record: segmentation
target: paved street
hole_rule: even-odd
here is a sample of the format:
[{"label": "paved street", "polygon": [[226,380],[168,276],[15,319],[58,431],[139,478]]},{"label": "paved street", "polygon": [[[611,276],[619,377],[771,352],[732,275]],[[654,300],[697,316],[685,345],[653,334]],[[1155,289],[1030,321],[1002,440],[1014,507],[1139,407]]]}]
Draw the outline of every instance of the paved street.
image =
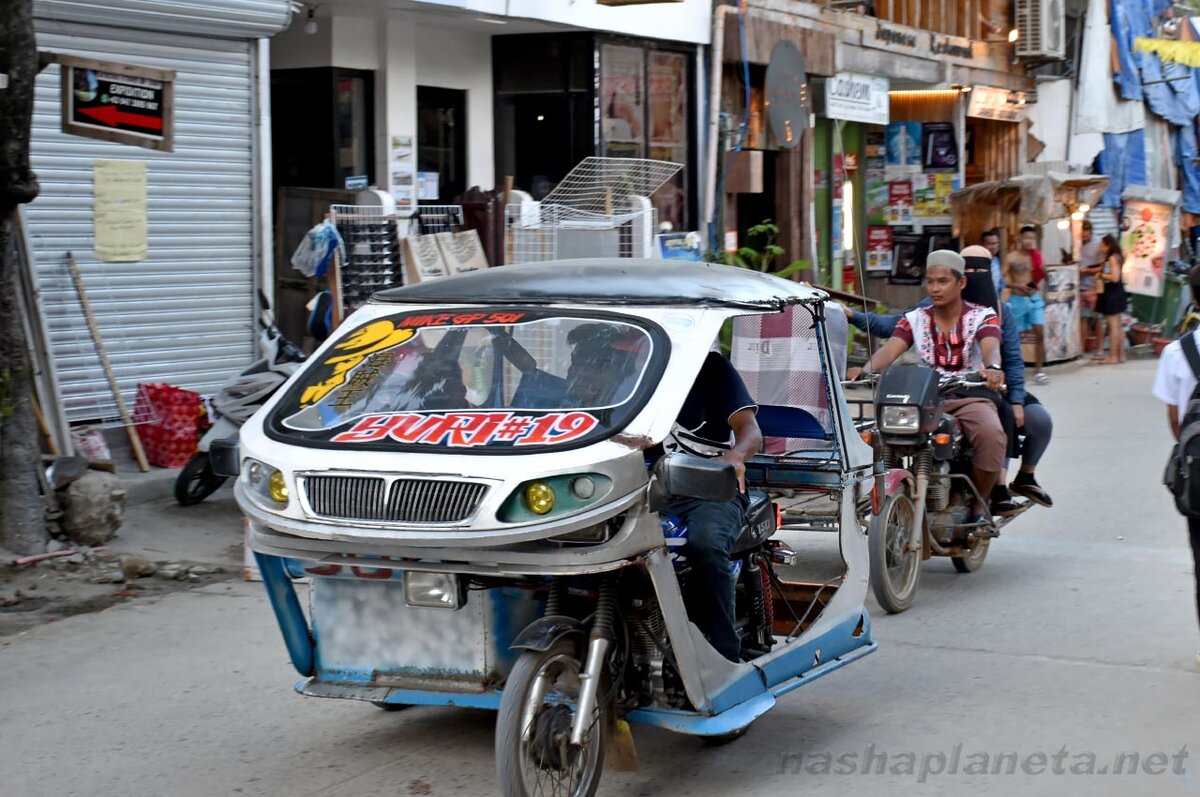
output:
[{"label": "paved street", "polygon": [[[1200,645],[1191,597],[1190,562],[1184,529],[1159,483],[1168,437],[1162,407],[1147,395],[1155,361],[1063,373],[1035,391],[1056,416],[1056,437],[1041,471],[1057,502],[1055,510],[1034,510],[1007,528],[979,574],[957,575],[945,559],[927,563],[917,605],[900,617],[874,612],[879,653],[786,697],[740,741],[717,750],[659,730],[636,728],[642,771],[605,774],[601,795],[858,794],[1200,795],[1200,672],[1193,660]],[[494,793],[491,713],[421,707],[392,715],[363,704],[303,699],[290,692],[295,679],[259,585],[232,582],[69,619],[0,641],[0,792],[14,797],[101,795],[196,797],[214,795],[473,795]],[[1052,774],[1051,765],[1065,745],[1062,767],[1110,771],[1119,752],[1138,753],[1140,774]],[[967,763],[1007,752],[1021,756],[1016,774],[964,775]],[[862,774],[867,752],[888,755],[886,774]],[[241,526],[230,516],[230,542],[237,541]],[[946,771],[959,744],[957,774]]]}]

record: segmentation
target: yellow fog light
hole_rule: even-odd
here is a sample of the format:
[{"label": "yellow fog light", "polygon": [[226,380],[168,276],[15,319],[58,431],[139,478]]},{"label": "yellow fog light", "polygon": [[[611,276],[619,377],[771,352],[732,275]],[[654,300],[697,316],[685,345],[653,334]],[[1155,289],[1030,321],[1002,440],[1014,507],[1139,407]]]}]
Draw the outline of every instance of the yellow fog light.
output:
[{"label": "yellow fog light", "polygon": [[283,473],[277,470],[271,473],[268,482],[268,492],[272,500],[285,505],[289,499],[289,493]]},{"label": "yellow fog light", "polygon": [[545,515],[553,509],[556,503],[556,497],[553,488],[543,482],[534,482],[527,486],[524,492],[525,503],[532,512],[539,515]]}]

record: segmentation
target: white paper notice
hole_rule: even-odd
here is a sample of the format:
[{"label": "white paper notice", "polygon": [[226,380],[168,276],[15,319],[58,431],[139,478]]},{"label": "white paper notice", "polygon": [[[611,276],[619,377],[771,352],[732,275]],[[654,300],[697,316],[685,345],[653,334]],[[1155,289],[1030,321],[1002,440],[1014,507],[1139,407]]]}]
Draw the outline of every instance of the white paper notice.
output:
[{"label": "white paper notice", "polygon": [[145,161],[114,160],[95,160],[94,165],[94,249],[98,260],[110,262],[133,262],[145,260],[148,254],[147,237],[147,190]]}]

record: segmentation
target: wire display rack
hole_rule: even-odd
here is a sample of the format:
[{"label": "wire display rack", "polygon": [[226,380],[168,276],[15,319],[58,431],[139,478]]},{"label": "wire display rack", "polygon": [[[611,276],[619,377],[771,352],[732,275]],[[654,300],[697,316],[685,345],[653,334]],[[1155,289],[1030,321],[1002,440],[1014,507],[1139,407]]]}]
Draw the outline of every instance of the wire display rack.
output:
[{"label": "wire display rack", "polygon": [[658,213],[648,198],[684,167],[680,164],[654,160],[599,157],[589,157],[580,162],[542,201],[508,205],[505,210],[506,262],[515,264],[594,257],[645,258],[653,255]]},{"label": "wire display rack", "polygon": [[393,286],[399,281],[400,268],[397,214],[382,207],[358,205],[331,205],[330,218],[345,243],[345,258],[339,263],[340,295],[345,312],[349,313],[366,302],[374,292]]}]

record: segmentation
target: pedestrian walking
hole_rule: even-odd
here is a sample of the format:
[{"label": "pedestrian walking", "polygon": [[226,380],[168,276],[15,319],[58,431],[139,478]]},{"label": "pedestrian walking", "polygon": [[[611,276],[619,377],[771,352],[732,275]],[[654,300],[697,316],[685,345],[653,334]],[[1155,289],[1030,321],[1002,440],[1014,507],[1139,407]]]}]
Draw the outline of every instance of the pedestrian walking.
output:
[{"label": "pedestrian walking", "polygon": [[[1194,400],[1200,371],[1200,330],[1186,333],[1184,337],[1169,344],[1164,350],[1160,360],[1153,388],[1153,394],[1167,405],[1168,422],[1175,440],[1179,442],[1189,404]],[[1200,622],[1200,516],[1187,515],[1187,520],[1193,561],[1197,618]],[[1200,303],[1200,266],[1194,266],[1189,273],[1189,282],[1194,301]],[[1200,651],[1196,656],[1196,664],[1200,667]],[[1177,497],[1177,507],[1183,509]]]},{"label": "pedestrian walking", "polygon": [[[1090,337],[1095,337],[1098,342],[1102,341],[1103,335],[1101,315],[1096,310],[1099,295],[1098,278],[1104,259],[1101,252],[1101,240],[1094,235],[1092,223],[1086,219],[1081,225],[1080,242],[1080,254],[1077,265],[1078,269],[1081,312],[1081,341],[1085,344]],[[1102,349],[1098,349],[1094,359],[1102,359],[1103,355]]]},{"label": "pedestrian walking", "polygon": [[1123,253],[1116,237],[1110,234],[1102,238],[1101,249],[1103,264],[1099,276],[1103,288],[1097,300],[1097,310],[1104,318],[1109,340],[1109,353],[1107,358],[1100,361],[1104,364],[1115,364],[1125,361],[1125,338],[1121,317],[1125,310],[1128,298],[1122,279]]}]

